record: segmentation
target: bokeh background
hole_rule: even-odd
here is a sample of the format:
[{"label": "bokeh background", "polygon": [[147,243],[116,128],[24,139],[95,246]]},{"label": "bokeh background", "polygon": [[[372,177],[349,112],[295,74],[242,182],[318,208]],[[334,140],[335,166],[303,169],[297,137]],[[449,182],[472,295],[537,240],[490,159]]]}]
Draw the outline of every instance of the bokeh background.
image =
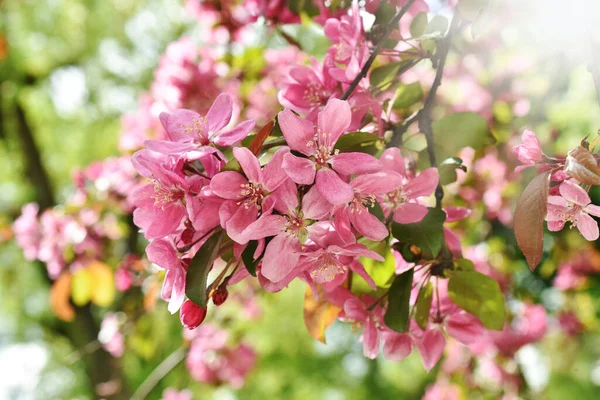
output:
[{"label": "bokeh background", "polygon": [[[179,0],[5,0],[0,3],[0,371],[0,399],[92,398],[85,358],[97,350],[93,335],[75,339],[69,328],[52,314],[48,300],[49,282],[43,264],[27,261],[13,239],[11,224],[27,202],[38,202],[43,209],[64,202],[73,193],[72,170],[117,154],[123,114],[137,109],[139,96],[150,88],[156,67],[168,44],[185,35],[202,44],[203,29]],[[600,22],[600,9],[589,1],[564,2],[535,0],[523,2],[507,1],[509,12],[488,16],[476,41],[466,31],[449,58],[449,76],[439,93],[456,109],[480,112],[490,120],[500,144],[510,143],[525,126],[536,131],[548,153],[563,153],[600,128],[600,111],[588,65],[600,60],[589,40]],[[167,374],[150,393],[149,398],[159,398],[165,387],[189,387],[199,399],[419,399],[438,371],[426,374],[416,351],[400,364],[363,358],[362,347],[351,327],[337,322],[327,331],[327,346],[307,335],[303,320],[304,285],[297,283],[281,293],[259,295],[260,315],[257,319],[238,318],[230,329],[255,348],[260,357],[242,389],[204,384],[191,380],[183,362]],[[510,212],[522,187],[519,178],[501,187],[506,224],[487,216],[482,209],[469,230],[471,243],[488,240],[488,253],[500,259],[499,264],[514,277],[515,308],[522,299],[543,305],[552,312],[569,303],[584,326],[584,334],[571,338],[561,333],[557,320],[552,320],[545,339],[526,348],[517,359],[533,399],[591,399],[600,398],[600,349],[599,316],[600,276],[589,276],[583,289],[566,295],[551,285],[558,265],[583,243],[568,232],[557,238],[547,237],[546,262],[536,273],[530,273],[517,249],[510,227]],[[159,301],[153,309],[136,318],[117,369],[133,392],[162,361],[182,345],[180,320],[168,313],[166,303]],[[287,30],[317,57],[322,56],[329,45],[316,26],[307,24]],[[251,48],[284,47],[288,44],[259,26],[249,42]],[[442,1],[430,1],[431,12],[448,13]],[[482,173],[476,178],[488,185],[500,178]],[[100,320],[101,310],[89,309],[89,316]],[[487,398],[483,392],[475,391],[468,398]],[[244,57],[244,49],[232,49],[234,57]],[[235,306],[224,315],[240,316]],[[592,192],[593,201],[599,205],[600,194]]]}]

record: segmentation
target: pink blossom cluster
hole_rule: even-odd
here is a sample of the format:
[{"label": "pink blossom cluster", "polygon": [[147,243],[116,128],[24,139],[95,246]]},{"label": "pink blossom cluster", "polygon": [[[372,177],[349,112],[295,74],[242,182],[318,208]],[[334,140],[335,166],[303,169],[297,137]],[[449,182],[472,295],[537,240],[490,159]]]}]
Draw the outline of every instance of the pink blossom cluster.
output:
[{"label": "pink blossom cluster", "polygon": [[186,365],[193,379],[204,383],[215,384],[228,383],[234,388],[242,387],[247,375],[253,368],[256,361],[256,354],[252,348],[245,343],[229,344],[229,333],[208,323],[203,325],[196,330],[183,332],[191,342],[189,352],[186,359]]}]

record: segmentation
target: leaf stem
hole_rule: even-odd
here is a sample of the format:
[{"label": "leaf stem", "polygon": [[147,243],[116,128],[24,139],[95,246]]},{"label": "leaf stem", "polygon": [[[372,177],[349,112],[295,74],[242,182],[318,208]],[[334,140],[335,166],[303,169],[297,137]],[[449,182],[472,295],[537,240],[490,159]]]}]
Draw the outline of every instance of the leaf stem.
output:
[{"label": "leaf stem", "polygon": [[383,48],[387,39],[402,17],[405,14],[415,1],[416,0],[408,0],[406,3],[389,22],[386,26],[384,32],[375,48],[366,62],[358,74],[351,83],[341,98],[341,100],[347,100],[363,78],[365,78],[376,57]]},{"label": "leaf stem", "polygon": [[184,346],[181,346],[172,353],[158,365],[134,393],[131,398],[131,400],[141,400],[146,399],[148,395],[160,381],[184,359],[186,354],[186,350]]}]

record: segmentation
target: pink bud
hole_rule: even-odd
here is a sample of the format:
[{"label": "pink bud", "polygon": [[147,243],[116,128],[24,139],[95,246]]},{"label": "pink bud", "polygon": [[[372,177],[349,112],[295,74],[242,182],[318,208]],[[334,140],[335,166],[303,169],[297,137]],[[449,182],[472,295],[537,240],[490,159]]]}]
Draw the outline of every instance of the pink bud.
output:
[{"label": "pink bud", "polygon": [[225,302],[228,296],[228,291],[226,286],[225,285],[221,285],[215,292],[212,297],[213,303],[217,306],[219,306]]},{"label": "pink bud", "polygon": [[183,304],[180,310],[180,319],[183,326],[188,329],[195,329],[205,320],[207,310],[197,305],[190,300],[186,300]]}]

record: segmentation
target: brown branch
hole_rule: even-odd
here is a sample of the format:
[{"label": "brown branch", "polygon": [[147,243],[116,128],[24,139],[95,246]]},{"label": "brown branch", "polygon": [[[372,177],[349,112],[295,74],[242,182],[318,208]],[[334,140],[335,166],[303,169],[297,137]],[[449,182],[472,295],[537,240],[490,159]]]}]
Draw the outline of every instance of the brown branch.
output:
[{"label": "brown branch", "polygon": [[[447,35],[441,42],[439,47],[437,59],[438,59],[436,73],[432,86],[427,96],[423,107],[419,112],[419,129],[425,136],[427,144],[427,150],[431,166],[437,168],[437,162],[435,153],[433,132],[431,114],[431,110],[434,104],[437,92],[442,80],[444,68],[449,51],[451,47],[453,35],[459,26],[459,19],[456,14],[453,18]],[[442,186],[439,182],[435,192],[436,204],[437,207],[441,207],[441,203],[444,194]]]},{"label": "brown branch", "polygon": [[41,155],[35,142],[33,132],[28,122],[23,108],[18,99],[15,103],[15,109],[18,125],[18,135],[22,149],[28,177],[32,182],[38,194],[37,199],[41,209],[49,208],[56,204],[53,189],[47,171],[42,162]]},{"label": "brown branch", "polygon": [[390,21],[386,26],[385,30],[377,45],[364,65],[359,73],[351,83],[341,98],[341,100],[347,100],[363,78],[365,78],[376,57],[382,49],[387,39],[391,33],[397,26],[401,18],[405,14],[415,1],[416,0],[409,0]]}]

